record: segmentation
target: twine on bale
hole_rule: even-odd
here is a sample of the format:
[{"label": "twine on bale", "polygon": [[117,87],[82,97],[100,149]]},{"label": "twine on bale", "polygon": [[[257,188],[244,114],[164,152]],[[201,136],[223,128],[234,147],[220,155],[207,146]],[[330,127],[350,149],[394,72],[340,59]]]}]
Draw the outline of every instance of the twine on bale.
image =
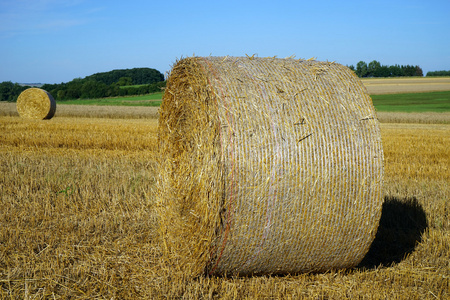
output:
[{"label": "twine on bale", "polygon": [[43,120],[44,119],[51,119],[54,115],[56,111],[56,102],[50,93],[42,89],[36,88],[28,88],[21,93],[18,98],[16,104],[17,110],[20,116],[26,118]]},{"label": "twine on bale", "polygon": [[157,184],[157,200],[162,240],[167,261],[188,276],[229,274],[238,275],[295,273],[353,267],[360,262],[368,250],[377,230],[382,204],[383,154],[379,129],[372,102],[364,86],[351,70],[339,64],[307,60],[247,57],[192,57],[178,61],[171,71],[161,107],[158,132],[159,154],[159,176]]}]

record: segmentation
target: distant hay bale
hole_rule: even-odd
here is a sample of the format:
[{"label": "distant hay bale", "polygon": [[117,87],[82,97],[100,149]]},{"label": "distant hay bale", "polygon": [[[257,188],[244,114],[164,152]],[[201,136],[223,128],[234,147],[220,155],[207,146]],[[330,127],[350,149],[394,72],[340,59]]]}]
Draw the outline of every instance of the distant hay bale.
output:
[{"label": "distant hay bale", "polygon": [[18,98],[16,104],[18,113],[22,117],[33,119],[50,119],[54,116],[56,109],[56,103],[54,99],[51,94],[46,91],[42,89],[36,88],[28,88],[21,93]]},{"label": "distant hay bale", "polygon": [[382,206],[383,154],[380,133],[372,102],[364,86],[351,70],[339,64],[306,60],[245,57],[193,57],[178,61],[171,71],[161,106],[158,132],[159,154],[159,175],[156,192],[162,239],[166,260],[188,276],[206,274],[221,275],[226,274],[237,275],[297,273],[351,267],[358,264],[366,254],[376,234]]}]

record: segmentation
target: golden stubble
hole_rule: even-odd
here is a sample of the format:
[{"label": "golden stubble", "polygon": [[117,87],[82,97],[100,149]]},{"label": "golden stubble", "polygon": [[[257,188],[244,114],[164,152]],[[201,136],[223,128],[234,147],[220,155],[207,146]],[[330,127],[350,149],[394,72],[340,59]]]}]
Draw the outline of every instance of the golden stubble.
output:
[{"label": "golden stubble", "polygon": [[[411,227],[420,221],[411,210],[425,213],[427,225],[413,239],[410,249],[399,252],[397,257],[378,257],[364,267],[314,274],[233,278],[204,276],[191,280],[168,269],[162,258],[163,246],[158,233],[158,218],[156,213],[155,192],[157,149],[157,120],[74,118],[56,118],[49,121],[26,120],[16,117],[0,117],[0,299],[43,298],[59,299],[68,298],[172,298],[265,299],[269,297],[283,299],[314,298],[345,299],[363,298],[444,299],[449,298],[450,258],[450,204],[449,169],[442,166],[449,165],[450,125],[404,124],[387,124],[381,126],[386,166],[385,189],[383,195],[399,205],[398,213],[384,223],[385,235],[379,237],[378,243],[394,250],[402,247],[402,240],[412,234],[410,228],[402,227],[401,220],[408,219]],[[416,207],[411,209],[411,199],[417,199]]]}]

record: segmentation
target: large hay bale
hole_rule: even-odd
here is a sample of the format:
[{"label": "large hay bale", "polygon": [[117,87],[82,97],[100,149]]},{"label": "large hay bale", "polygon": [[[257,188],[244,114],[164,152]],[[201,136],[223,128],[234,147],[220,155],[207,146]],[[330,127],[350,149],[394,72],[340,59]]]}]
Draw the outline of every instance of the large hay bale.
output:
[{"label": "large hay bale", "polygon": [[194,57],[181,60],[175,64],[170,74],[160,110],[159,134],[159,176],[157,186],[157,198],[162,238],[167,261],[189,276],[204,274],[267,274],[318,271],[355,266],[364,258],[376,234],[382,205],[383,155],[380,133],[372,102],[364,86],[351,70],[339,64],[306,60],[268,58],[206,57]]},{"label": "large hay bale", "polygon": [[54,115],[56,111],[56,102],[50,93],[42,89],[38,88],[28,88],[21,93],[18,97],[16,106],[19,114],[22,117],[33,119],[51,119]]}]

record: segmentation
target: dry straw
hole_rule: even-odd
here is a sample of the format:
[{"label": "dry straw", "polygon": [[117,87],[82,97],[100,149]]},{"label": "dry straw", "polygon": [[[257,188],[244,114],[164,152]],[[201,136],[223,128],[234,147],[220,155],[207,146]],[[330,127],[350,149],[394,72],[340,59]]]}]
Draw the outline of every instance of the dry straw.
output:
[{"label": "dry straw", "polygon": [[54,99],[51,94],[46,91],[42,89],[36,88],[28,88],[21,93],[18,98],[16,104],[18,113],[22,117],[33,119],[50,119],[54,116],[56,109],[56,103]]},{"label": "dry straw", "polygon": [[161,107],[158,133],[159,143],[159,172],[157,196],[161,233],[167,261],[189,277],[203,274],[224,275],[278,274],[318,271],[355,266],[362,260],[374,239],[381,213],[382,202],[383,156],[380,133],[371,99],[359,79],[346,67],[335,63],[306,60],[247,57],[193,57],[179,60],[171,71]]}]

